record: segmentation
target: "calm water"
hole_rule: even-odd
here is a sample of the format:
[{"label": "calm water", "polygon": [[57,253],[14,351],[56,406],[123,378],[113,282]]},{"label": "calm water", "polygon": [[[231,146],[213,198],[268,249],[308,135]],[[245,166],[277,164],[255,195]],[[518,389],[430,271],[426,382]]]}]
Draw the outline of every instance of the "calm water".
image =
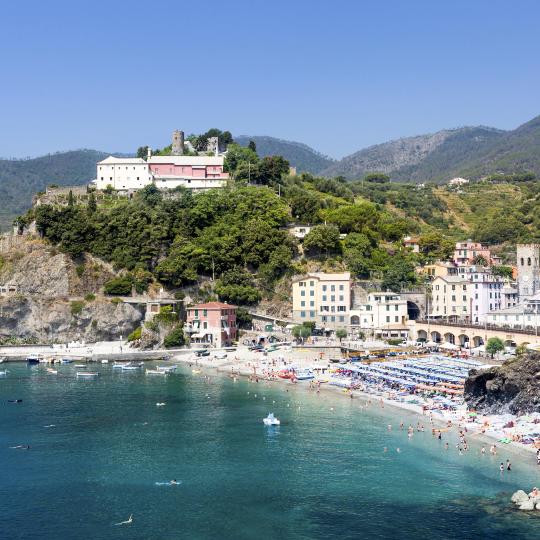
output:
[{"label": "calm water", "polygon": [[[48,375],[43,368],[11,364],[7,378],[0,380],[0,538],[81,539],[123,538],[138,539],[295,539],[504,538],[540,538],[540,516],[515,513],[507,501],[512,491],[540,483],[536,469],[514,462],[515,471],[501,476],[497,465],[508,456],[480,457],[475,447],[469,455],[459,456],[456,450],[447,451],[428,433],[416,434],[411,442],[397,427],[400,418],[416,423],[417,418],[399,414],[391,420],[390,410],[361,411],[358,401],[315,395],[293,387],[287,393],[282,385],[264,385],[212,376],[211,384],[188,370],[166,378],[114,372],[107,366],[100,366],[101,377],[95,381],[76,380],[72,366],[61,367],[58,376]],[[266,429],[260,420],[272,409],[282,421],[281,428]],[[155,485],[174,478],[181,482],[179,486]],[[134,522],[127,526],[114,526],[134,514]],[[21,444],[30,444],[29,451],[8,448]],[[20,404],[6,403],[14,397],[25,400]],[[388,421],[395,423],[392,433],[387,432]],[[156,407],[156,402],[167,402],[165,407]]]}]

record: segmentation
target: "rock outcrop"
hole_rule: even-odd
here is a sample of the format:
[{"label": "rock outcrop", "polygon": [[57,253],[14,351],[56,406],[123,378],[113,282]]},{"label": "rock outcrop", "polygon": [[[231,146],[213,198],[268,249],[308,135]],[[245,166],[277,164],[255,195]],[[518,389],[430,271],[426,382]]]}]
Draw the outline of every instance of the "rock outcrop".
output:
[{"label": "rock outcrop", "polygon": [[34,297],[26,298],[18,296],[5,299],[0,302],[0,339],[4,340],[15,337],[21,341],[45,343],[50,342],[67,342],[75,340],[83,340],[90,342],[126,338],[133,330],[139,326],[144,316],[143,310],[131,304],[111,302],[108,298],[89,302],[63,300],[56,298],[40,298]]},{"label": "rock outcrop", "polygon": [[540,411],[540,353],[530,353],[506,362],[502,366],[479,370],[471,370],[468,378],[465,382],[465,399],[469,407],[483,413],[492,414],[510,413],[515,414],[527,413]]},{"label": "rock outcrop", "polygon": [[14,341],[47,343],[52,342],[68,342],[74,340],[84,340],[88,342],[124,338],[139,326],[144,316],[144,309],[100,295],[104,283],[116,275],[110,265],[87,254],[75,261],[46,242],[32,237],[28,237],[1,253],[0,264],[0,285],[9,286],[9,292],[0,298],[0,339],[4,342]]}]

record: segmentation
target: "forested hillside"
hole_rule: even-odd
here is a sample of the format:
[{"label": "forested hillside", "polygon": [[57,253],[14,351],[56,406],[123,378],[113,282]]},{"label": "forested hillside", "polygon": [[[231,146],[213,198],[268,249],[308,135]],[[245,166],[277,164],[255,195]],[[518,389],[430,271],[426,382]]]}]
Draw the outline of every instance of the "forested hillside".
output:
[{"label": "forested hillside", "polygon": [[331,165],[335,161],[306,145],[298,142],[289,141],[267,136],[237,136],[234,141],[243,146],[248,146],[250,140],[255,142],[258,154],[264,156],[280,155],[289,161],[291,165],[297,167],[298,172],[307,172],[317,174]]},{"label": "forested hillside", "polygon": [[[263,296],[271,298],[282,282],[292,275],[317,268],[330,271],[349,269],[355,278],[381,280],[381,287],[396,290],[415,285],[419,279],[415,269],[418,264],[451,256],[455,240],[468,238],[491,243],[510,263],[516,241],[540,241],[540,185],[532,175],[498,176],[457,189],[428,185],[422,189],[415,185],[390,182],[384,175],[369,175],[360,181],[331,180],[306,174],[288,177],[288,162],[279,156],[261,158],[252,149],[231,145],[225,162],[232,178],[228,188],[195,194],[182,188],[163,193],[151,184],[129,199],[111,192],[100,194],[98,201],[92,192],[77,200],[72,197],[62,206],[39,205],[22,217],[19,224],[24,225],[35,219],[39,233],[76,259],[88,251],[127,273],[105,290],[115,294],[129,294],[133,285],[141,293],[155,280],[174,291],[197,285],[206,298],[216,298],[244,305],[257,303]],[[300,244],[288,229],[294,222],[312,225],[312,229]],[[420,253],[414,254],[402,246],[405,235],[419,235]]]},{"label": "forested hillside", "polygon": [[0,199],[2,203],[0,210],[0,228],[5,230],[10,227],[12,222],[15,217],[29,208],[33,197],[37,192],[44,190],[46,186],[51,184],[64,185],[83,185],[95,178],[96,162],[105,158],[108,154],[93,150],[77,150],[66,152],[58,153],[27,160],[0,160]]},{"label": "forested hillside", "polygon": [[514,130],[506,131],[481,126],[439,131],[433,134],[404,138],[363,149],[331,165],[319,174],[331,177],[340,175],[350,179],[357,179],[370,172],[382,172],[388,174],[392,180],[417,183],[432,182],[442,183],[454,177],[461,176],[471,179],[478,179],[487,175],[500,173],[505,174],[518,173],[530,171],[540,176],[540,117],[537,117]]}]

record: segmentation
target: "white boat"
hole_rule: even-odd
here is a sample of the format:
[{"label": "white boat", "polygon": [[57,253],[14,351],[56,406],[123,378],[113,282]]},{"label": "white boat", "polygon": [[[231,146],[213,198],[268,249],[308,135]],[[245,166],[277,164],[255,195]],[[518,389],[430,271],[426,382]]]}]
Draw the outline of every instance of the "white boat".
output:
[{"label": "white boat", "polygon": [[74,367],[77,368],[86,369],[87,366],[84,364],[75,364]]},{"label": "white boat", "polygon": [[113,369],[123,369],[123,367],[129,365],[129,363],[125,362],[114,362],[114,364],[112,366]]},{"label": "white boat", "polygon": [[101,364],[107,364],[110,362],[106,359],[102,359],[104,360],[101,360]]},{"label": "white boat", "polygon": [[133,371],[140,370],[142,367],[142,365],[138,365],[126,364],[128,365],[124,365],[121,367],[122,371]]},{"label": "white boat", "polygon": [[157,366],[157,371],[164,372],[169,373],[167,372],[172,372],[176,371],[177,367],[176,365],[173,365],[169,366]]},{"label": "white boat", "polygon": [[51,374],[55,374],[54,375],[58,374],[58,371],[52,368],[47,368],[47,372]]},{"label": "white boat", "polygon": [[168,375],[169,373],[169,371],[165,371],[157,369],[146,369],[145,374],[148,375]]},{"label": "white boat", "polygon": [[275,417],[273,413],[269,413],[267,417],[263,419],[263,421],[264,425],[269,426],[275,426],[280,425],[280,420]]},{"label": "white boat", "polygon": [[69,364],[73,362],[74,361],[70,358],[64,357],[66,358],[62,358],[61,361],[62,364]]},{"label": "white boat", "polygon": [[97,372],[77,372],[77,378],[89,378],[87,379],[93,378],[97,378],[99,375],[99,373]]},{"label": "white boat", "polygon": [[0,376],[6,376],[7,374],[7,370],[2,370],[4,371],[0,371]]},{"label": "white boat", "polygon": [[314,374],[312,370],[308,368],[304,369],[296,370],[295,374],[295,378],[298,380],[307,380],[314,379]]}]

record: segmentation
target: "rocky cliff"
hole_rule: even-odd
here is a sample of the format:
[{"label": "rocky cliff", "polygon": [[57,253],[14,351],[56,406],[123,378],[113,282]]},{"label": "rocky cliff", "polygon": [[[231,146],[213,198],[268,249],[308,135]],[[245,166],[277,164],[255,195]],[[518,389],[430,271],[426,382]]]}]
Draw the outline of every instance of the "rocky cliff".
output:
[{"label": "rocky cliff", "polygon": [[481,370],[472,370],[465,384],[465,399],[469,407],[488,414],[510,413],[514,414],[536,412],[540,411],[540,353],[530,353],[513,360],[505,362],[502,366]]},{"label": "rocky cliff", "polygon": [[87,255],[75,261],[40,239],[28,237],[13,248],[2,252],[0,256],[0,286],[11,288],[6,294],[0,295],[0,342],[65,342],[76,340],[94,341],[117,339],[121,336],[125,337],[139,325],[144,316],[144,309],[109,298],[101,296],[103,284],[114,276],[115,272],[107,263]]}]

